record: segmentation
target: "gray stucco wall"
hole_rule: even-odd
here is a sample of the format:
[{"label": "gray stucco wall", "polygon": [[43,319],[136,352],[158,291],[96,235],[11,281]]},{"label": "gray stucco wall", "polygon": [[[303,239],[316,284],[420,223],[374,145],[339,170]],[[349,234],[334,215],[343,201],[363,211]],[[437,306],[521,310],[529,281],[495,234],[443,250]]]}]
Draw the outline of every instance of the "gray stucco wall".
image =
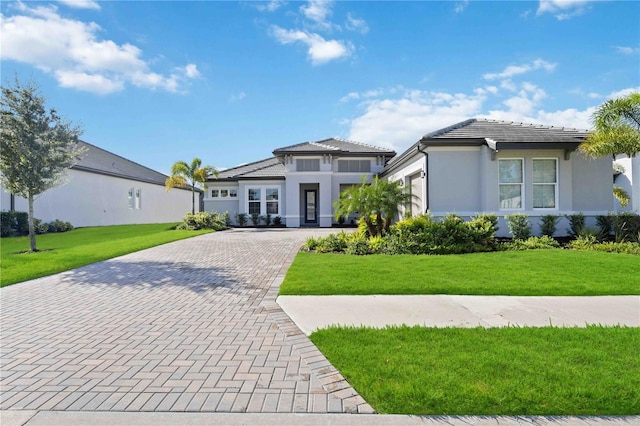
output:
[{"label": "gray stucco wall", "polygon": [[473,150],[437,151],[429,152],[428,178],[429,182],[429,204],[430,210],[449,212],[464,211],[481,211],[480,149]]},{"label": "gray stucco wall", "polygon": [[589,159],[578,153],[572,153],[571,158],[573,166],[573,173],[572,177],[573,185],[573,211],[592,211],[596,210],[607,211],[613,210],[613,184],[612,157],[606,157],[595,159]]}]

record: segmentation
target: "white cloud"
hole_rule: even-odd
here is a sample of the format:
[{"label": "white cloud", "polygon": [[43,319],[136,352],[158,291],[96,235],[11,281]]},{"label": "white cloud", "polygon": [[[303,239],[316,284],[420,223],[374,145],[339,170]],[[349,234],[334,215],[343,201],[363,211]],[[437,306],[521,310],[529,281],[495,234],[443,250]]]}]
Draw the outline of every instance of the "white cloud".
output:
[{"label": "white cloud", "polygon": [[345,25],[346,28],[351,31],[357,31],[363,34],[365,34],[370,30],[365,20],[353,17],[351,13],[347,13],[347,21]]},{"label": "white cloud", "polygon": [[326,40],[321,36],[317,34],[298,30],[287,30],[275,25],[271,27],[271,34],[276,40],[282,44],[290,44],[298,42],[305,44],[308,48],[308,55],[313,65],[318,65],[326,63],[332,60],[350,56],[353,50],[353,46],[349,43],[336,40]]},{"label": "white cloud", "polygon": [[3,41],[0,57],[4,60],[14,60],[32,65],[55,76],[61,86],[101,94],[105,94],[123,90],[126,82],[141,87],[179,92],[186,81],[200,75],[195,64],[189,64],[169,75],[165,75],[151,71],[148,63],[141,59],[142,51],[137,47],[128,43],[120,45],[111,40],[99,40],[98,33],[102,31],[100,26],[92,22],[88,23],[62,17],[55,6],[40,6],[31,8],[23,4],[18,8],[22,14],[7,17],[3,16],[0,25]]},{"label": "white cloud", "polygon": [[256,5],[256,7],[259,11],[268,12],[273,12],[275,11],[285,4],[285,2],[280,0],[271,0],[273,1],[265,2],[261,2]]},{"label": "white cloud", "polygon": [[319,24],[324,24],[329,16],[330,17],[332,13],[331,9],[333,5],[333,1],[315,0],[310,0],[306,6],[301,6],[300,10],[305,17]]},{"label": "white cloud", "polygon": [[59,0],[57,1],[69,7],[81,9],[87,9],[100,10],[100,6],[97,1],[91,0]]},{"label": "white cloud", "polygon": [[234,94],[230,97],[230,101],[232,102],[236,102],[241,100],[245,98],[246,97],[246,93],[243,91],[240,92],[236,94]]},{"label": "white cloud", "polygon": [[468,7],[469,3],[469,1],[467,0],[463,0],[465,1],[460,1],[456,3],[454,10],[455,13],[461,13]]},{"label": "white cloud", "polygon": [[640,86],[636,86],[638,87],[627,88],[611,93],[607,96],[607,99],[613,99],[621,97],[627,96],[632,93],[637,92],[635,93],[640,92]]},{"label": "white cloud", "polygon": [[616,51],[617,52],[624,55],[630,55],[639,54],[640,52],[640,47],[617,46],[614,47]]},{"label": "white cloud", "polygon": [[588,4],[595,0],[540,0],[537,15],[541,15],[545,13],[550,13],[559,20],[566,20],[585,13],[588,8]]},{"label": "white cloud", "polygon": [[502,71],[498,73],[488,73],[483,75],[483,78],[488,80],[503,79],[507,79],[519,75],[527,73],[534,70],[543,69],[550,72],[554,70],[557,64],[550,63],[541,59],[537,59],[532,62],[527,64],[517,65],[512,65],[507,67]]}]

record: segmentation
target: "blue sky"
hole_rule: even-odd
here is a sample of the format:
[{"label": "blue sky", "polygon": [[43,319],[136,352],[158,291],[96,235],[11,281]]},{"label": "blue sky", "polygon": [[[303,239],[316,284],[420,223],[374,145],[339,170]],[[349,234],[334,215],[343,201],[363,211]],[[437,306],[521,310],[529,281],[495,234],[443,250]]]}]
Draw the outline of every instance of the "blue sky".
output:
[{"label": "blue sky", "polygon": [[3,84],[10,83],[15,72],[22,81],[35,80],[49,102],[67,119],[82,124],[84,140],[167,174],[173,162],[200,157],[205,164],[225,168],[269,157],[273,149],[302,142],[338,137],[403,151],[424,134],[469,118],[480,117],[589,129],[591,112],[603,101],[640,88],[640,1],[545,0],[541,1],[424,1],[420,2],[322,1],[297,2],[273,1],[115,1],[67,0],[63,1],[1,1],[0,55]]}]

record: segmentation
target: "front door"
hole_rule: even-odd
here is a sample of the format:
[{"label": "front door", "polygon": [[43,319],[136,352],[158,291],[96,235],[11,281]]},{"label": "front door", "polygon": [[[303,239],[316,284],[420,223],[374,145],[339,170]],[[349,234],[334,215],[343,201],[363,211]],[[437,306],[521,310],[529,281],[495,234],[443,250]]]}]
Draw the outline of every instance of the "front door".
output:
[{"label": "front door", "polygon": [[305,223],[309,224],[313,224],[317,223],[317,190],[305,190]]}]

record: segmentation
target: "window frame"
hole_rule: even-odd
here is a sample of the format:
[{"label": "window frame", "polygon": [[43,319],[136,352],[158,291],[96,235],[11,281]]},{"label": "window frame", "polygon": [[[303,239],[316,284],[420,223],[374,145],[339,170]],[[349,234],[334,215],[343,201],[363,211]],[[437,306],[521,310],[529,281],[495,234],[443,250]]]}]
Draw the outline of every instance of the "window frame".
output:
[{"label": "window frame", "polygon": [[134,187],[130,187],[129,189],[128,187],[128,208],[133,210],[135,207],[135,201],[134,199],[135,189]]},{"label": "window frame", "polygon": [[[218,200],[238,199],[238,187],[216,187],[211,189],[210,195],[211,199]],[[226,191],[227,196],[222,196],[223,191]],[[236,195],[232,195],[233,192]]]},{"label": "window frame", "polygon": [[[525,166],[525,159],[522,157],[510,157],[506,158],[498,158],[498,198],[499,210],[504,211],[520,211],[525,210],[526,179]],[[500,161],[519,161],[521,166],[521,176],[522,178],[520,183],[512,183],[510,182],[502,183],[500,177]],[[501,187],[507,185],[511,186],[520,185],[520,207],[502,207],[501,191]]]},{"label": "window frame", "polygon": [[[367,159],[338,159],[338,173],[371,173],[371,160]],[[355,164],[357,162],[357,170],[351,170],[351,165]],[[345,165],[347,170],[341,170],[341,164]],[[368,170],[363,170],[362,165],[365,164],[368,166],[364,167]]]},{"label": "window frame", "polygon": [[[260,185],[256,186],[247,186],[245,191],[247,212],[251,214],[250,203],[259,203],[259,215],[266,215],[269,210],[269,204],[273,205],[275,202],[277,210],[277,213],[269,213],[270,215],[275,216],[281,215],[282,209],[281,210],[282,194],[282,187],[277,185]],[[260,200],[250,200],[249,194],[251,190],[256,190],[260,191]],[[271,190],[276,190],[276,199],[269,199],[269,194],[266,193]]]},{"label": "window frame", "polygon": [[[558,210],[559,200],[559,161],[557,157],[535,157],[531,159],[532,169],[532,196],[535,197],[535,186],[548,186],[553,185],[554,189],[554,207],[535,207],[535,198],[532,198],[532,209],[537,210],[546,210],[550,211],[554,210]],[[536,183],[534,173],[535,173],[533,165],[537,160],[555,160],[555,183],[545,182],[540,182]]]},{"label": "window frame", "polygon": [[135,202],[134,200],[135,205],[135,209],[139,210],[142,208],[141,201],[141,193],[142,189],[141,188],[137,188],[136,190],[135,188]]},{"label": "window frame", "polygon": [[[320,159],[316,158],[296,158],[296,172],[320,172]],[[311,168],[307,168],[306,165],[311,164],[314,166]],[[300,166],[302,163],[302,169]],[[317,169],[316,166],[316,161],[317,163]]]}]

